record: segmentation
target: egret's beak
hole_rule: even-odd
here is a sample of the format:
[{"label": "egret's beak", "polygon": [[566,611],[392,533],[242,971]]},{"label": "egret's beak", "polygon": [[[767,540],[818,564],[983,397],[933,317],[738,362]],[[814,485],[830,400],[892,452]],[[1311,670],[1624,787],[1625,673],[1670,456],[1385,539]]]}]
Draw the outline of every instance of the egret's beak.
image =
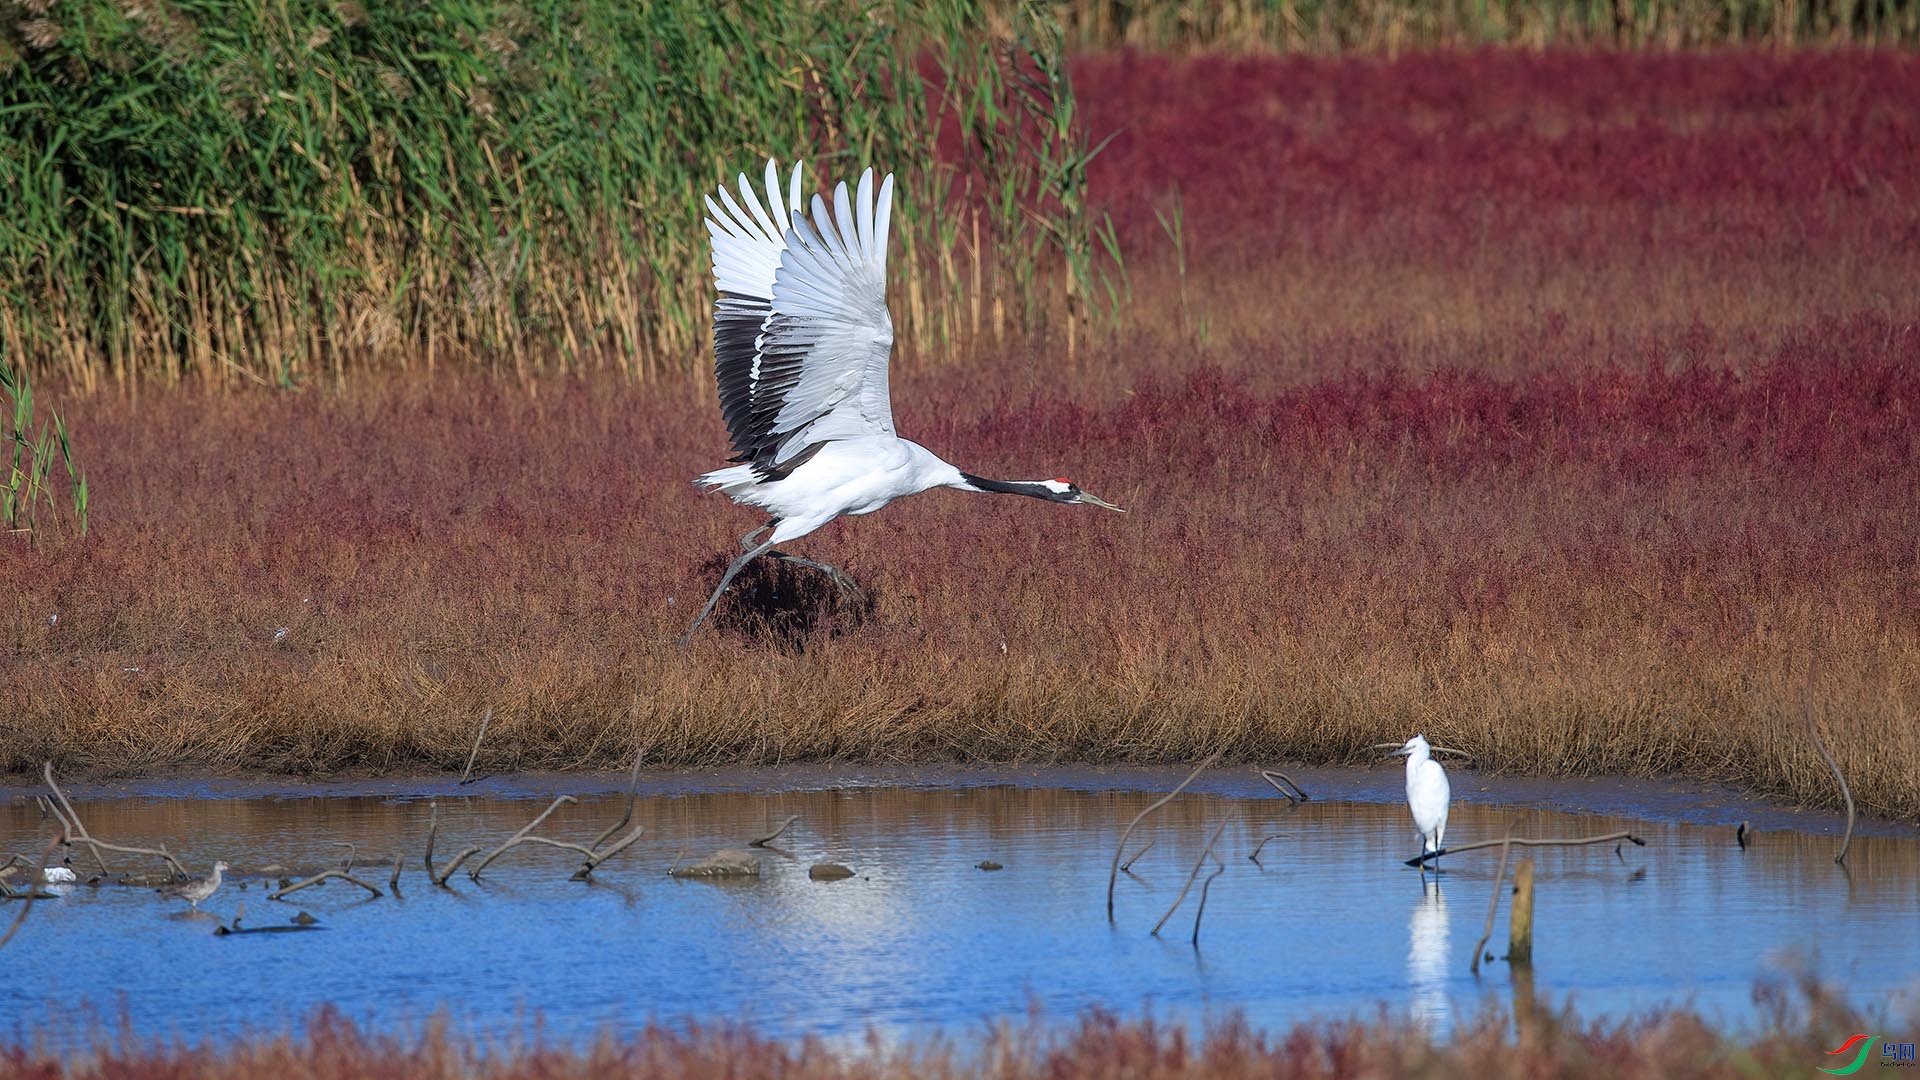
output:
[{"label": "egret's beak", "polygon": [[1127,511],[1085,491],[1078,492],[1077,502],[1096,506],[1113,511],[1123,513]]}]

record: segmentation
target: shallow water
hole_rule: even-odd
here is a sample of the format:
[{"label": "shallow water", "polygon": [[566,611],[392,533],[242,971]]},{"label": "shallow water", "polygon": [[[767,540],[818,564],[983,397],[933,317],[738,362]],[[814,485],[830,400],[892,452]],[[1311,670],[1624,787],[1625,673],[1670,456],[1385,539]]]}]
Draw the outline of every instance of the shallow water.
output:
[{"label": "shallow water", "polygon": [[[358,874],[385,889],[394,854],[405,853],[400,898],[374,898],[340,881],[272,902],[258,877],[222,889],[198,916],[144,888],[78,886],[39,906],[2,956],[14,976],[0,985],[0,1036],[79,1041],[94,1020],[147,1035],[189,1037],[295,1026],[323,1002],[385,1026],[419,1021],[442,1009],[471,1032],[522,1032],[536,1015],[547,1036],[569,1038],[656,1019],[744,1019],[770,1035],[953,1032],[1036,1006],[1055,1017],[1093,1006],[1179,1017],[1240,1008],[1257,1026],[1386,1010],[1417,1017],[1441,1034],[1488,998],[1508,1003],[1516,988],[1504,962],[1468,972],[1499,858],[1497,849],[1458,855],[1436,881],[1400,865],[1416,848],[1403,805],[1318,800],[1293,809],[1269,795],[1184,794],[1137,831],[1128,851],[1154,843],[1117,885],[1115,925],[1105,921],[1105,885],[1117,835],[1154,792],[1101,790],[1079,779],[1076,786],[864,787],[767,793],[722,791],[642,797],[634,814],[649,835],[584,883],[568,881],[574,856],[523,846],[490,867],[477,885],[461,871],[448,891],[430,886],[420,868],[429,802],[396,796],[200,798],[125,796],[75,800],[93,834],[122,844],[166,845],[198,871],[220,857],[241,867],[324,868],[357,844]],[[1538,927],[1530,992],[1556,1005],[1571,997],[1588,1016],[1688,1001],[1733,1026],[1749,1022],[1754,980],[1804,965],[1857,1003],[1900,1017],[1920,1012],[1920,842],[1900,828],[1856,839],[1846,872],[1832,864],[1833,837],[1766,830],[1743,852],[1727,828],[1456,801],[1447,834],[1452,844],[1502,836],[1582,836],[1629,828],[1649,844],[1537,850]],[[439,854],[499,842],[530,820],[549,799],[440,795]],[[791,813],[801,817],[763,856],[761,878],[720,882],[668,878],[667,867],[755,835]],[[1209,832],[1226,821],[1197,949],[1190,943],[1199,885],[1156,938],[1148,933],[1182,887]],[[583,843],[619,816],[623,797],[607,792],[558,811],[542,833]],[[46,828],[32,802],[18,796],[0,809],[0,843],[25,850]],[[318,916],[325,932],[215,937],[245,902],[244,927],[284,923],[298,910]],[[810,881],[807,866],[825,858],[851,865],[852,880]],[[109,857],[115,870],[148,868],[135,856]],[[1506,950],[1505,910],[1487,948]],[[1246,856],[1272,833],[1258,865]]]}]

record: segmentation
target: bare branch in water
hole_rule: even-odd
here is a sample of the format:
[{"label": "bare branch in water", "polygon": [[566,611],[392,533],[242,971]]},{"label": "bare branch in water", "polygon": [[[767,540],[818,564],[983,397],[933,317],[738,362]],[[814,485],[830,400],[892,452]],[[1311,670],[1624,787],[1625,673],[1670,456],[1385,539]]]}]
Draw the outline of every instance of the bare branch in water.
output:
[{"label": "bare branch in water", "polygon": [[384,895],[378,888],[342,869],[329,869],[302,881],[288,885],[269,894],[268,900],[278,900],[291,893],[334,879],[343,880],[367,890],[374,898]]},{"label": "bare branch in water", "polygon": [[1502,848],[1502,857],[1493,887],[1483,933],[1476,942],[1472,953],[1471,972],[1477,976],[1481,962],[1482,951],[1491,935],[1512,847],[1512,838],[1510,832],[1506,838],[1499,842]]},{"label": "bare branch in water", "polygon": [[1201,923],[1212,883],[1214,879],[1224,873],[1225,868],[1224,863],[1215,855],[1214,860],[1217,868],[1203,881],[1190,944],[1197,950]]},{"label": "bare branch in water", "polygon": [[85,829],[72,806],[55,781],[51,763],[47,761],[43,768],[44,778],[64,812],[63,823],[68,833],[67,842],[71,844],[84,844],[91,850],[103,873],[112,873],[100,855],[101,849],[122,853],[143,855],[159,858],[167,862],[176,876],[182,880],[190,877],[183,866],[163,848],[153,849],[116,845],[95,839]]},{"label": "bare branch in water", "polygon": [[1621,841],[1631,842],[1638,846],[1646,846],[1646,841],[1626,831],[1621,831],[1597,836],[1580,838],[1540,838],[1536,839],[1511,837],[1500,840],[1488,840],[1427,852],[1416,858],[1405,860],[1404,865],[1418,867],[1429,861],[1442,857],[1471,851],[1505,845],[1532,847],[1576,846]]},{"label": "bare branch in water", "polygon": [[1215,844],[1226,828],[1227,821],[1223,820],[1214,830],[1196,862],[1188,878],[1173,903],[1152,930],[1153,936],[1157,936],[1166,922],[1182,903],[1205,862],[1212,853]]},{"label": "bare branch in water", "polygon": [[797,820],[800,814],[790,815],[776,828],[771,832],[757,838],[748,840],[748,847],[765,847],[784,832]]},{"label": "bare branch in water", "polygon": [[531,822],[503,844],[484,857],[469,873],[470,878],[476,881],[486,866],[525,838],[549,816],[563,805],[576,803],[577,799],[570,795],[560,795]]},{"label": "bare branch in water", "polygon": [[1847,824],[1842,843],[1834,858],[1835,863],[1843,863],[1850,847],[1851,837],[1855,827],[1856,810],[1850,788],[1836,761],[1829,752],[1820,734],[1815,720],[1812,702],[1812,672],[1810,671],[1807,684],[1801,690],[1801,703],[1808,730],[1818,753],[1835,778],[1842,792],[1847,814]]},{"label": "bare branch in water", "polygon": [[1213,764],[1221,755],[1221,751],[1215,751],[1200,763],[1182,782],[1166,795],[1144,809],[1131,821],[1117,843],[1110,874],[1107,898],[1107,913],[1110,925],[1113,921],[1114,892],[1122,854],[1133,831],[1143,819],[1169,802],[1188,786],[1202,772]]},{"label": "bare branch in water", "polygon": [[1262,866],[1259,857],[1265,846],[1271,841],[1276,839],[1283,838],[1286,834],[1270,834],[1262,838],[1248,858]]},{"label": "bare branch in water", "polygon": [[1289,800],[1290,805],[1296,805],[1301,802],[1309,801],[1309,795],[1292,778],[1279,771],[1262,769],[1258,773],[1281,794]]}]

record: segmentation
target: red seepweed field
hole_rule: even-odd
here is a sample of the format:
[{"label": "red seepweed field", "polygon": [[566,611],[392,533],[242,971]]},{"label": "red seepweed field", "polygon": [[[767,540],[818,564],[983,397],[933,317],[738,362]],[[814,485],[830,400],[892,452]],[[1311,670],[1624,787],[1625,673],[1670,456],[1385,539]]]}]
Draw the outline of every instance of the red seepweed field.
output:
[{"label": "red seepweed field", "polygon": [[[640,740],[658,765],[795,759],[1171,761],[1222,748],[1241,760],[1341,759],[1415,731],[1474,752],[1481,767],[1542,773],[1677,773],[1826,805],[1838,796],[1808,737],[1803,695],[1864,809],[1920,819],[1920,57],[1869,52],[1488,52],[1380,58],[1086,56],[1075,72],[1090,131],[1119,133],[1091,174],[1127,255],[1127,322],[1071,356],[1049,342],[977,340],[952,356],[900,356],[893,381],[900,431],[974,473],[1009,478],[1070,477],[1130,515],[939,491],[823,530],[795,549],[847,568],[873,591],[871,611],[842,604],[796,569],[767,575],[687,650],[674,645],[754,514],[685,483],[724,458],[726,441],[709,384],[407,372],[290,392],[139,388],[61,400],[95,492],[90,537],[0,550],[8,660],[0,669],[0,768],[455,769],[488,708],[487,768],[618,766]],[[780,586],[774,629],[747,616]],[[1159,223],[1179,209],[1184,251]]]}]

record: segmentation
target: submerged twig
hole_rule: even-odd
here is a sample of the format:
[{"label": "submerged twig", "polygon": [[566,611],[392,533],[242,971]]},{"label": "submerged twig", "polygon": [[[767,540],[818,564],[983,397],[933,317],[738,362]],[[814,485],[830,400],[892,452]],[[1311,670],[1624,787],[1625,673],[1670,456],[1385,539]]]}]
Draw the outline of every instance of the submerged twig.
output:
[{"label": "submerged twig", "polygon": [[1152,935],[1157,936],[1165,923],[1182,903],[1205,862],[1212,852],[1215,844],[1228,824],[1224,819],[1214,830],[1196,862],[1193,869],[1173,903],[1152,930]]},{"label": "submerged twig", "polygon": [[372,896],[377,897],[384,895],[378,888],[344,870],[338,869],[329,869],[302,881],[297,882],[281,888],[269,894],[268,899],[278,900],[291,893],[334,879],[343,880],[367,890]]},{"label": "submerged twig", "polygon": [[431,882],[436,877],[433,863],[433,855],[437,833],[437,800],[430,800],[430,823],[426,842],[424,858],[424,865]]},{"label": "submerged twig", "polygon": [[1130,835],[1144,818],[1170,801],[1182,791],[1203,771],[1214,763],[1221,755],[1221,751],[1215,751],[1205,759],[1173,790],[1141,811],[1129,824],[1117,843],[1110,874],[1107,898],[1107,914],[1110,924],[1113,922],[1114,894],[1121,857]]},{"label": "submerged twig", "polygon": [[508,850],[521,842],[549,816],[563,805],[577,803],[575,797],[563,794],[558,797],[532,821],[507,841],[485,856],[469,873],[471,879],[477,881],[484,868]]},{"label": "submerged twig", "polygon": [[780,835],[797,820],[800,815],[794,814],[788,816],[780,825],[771,832],[757,838],[748,840],[748,847],[765,847]]},{"label": "submerged twig", "polygon": [[143,855],[159,858],[167,862],[177,877],[183,879],[190,877],[184,867],[164,848],[154,849],[117,845],[95,839],[88,833],[71,804],[55,782],[51,762],[47,760],[43,767],[43,774],[60,807],[64,809],[63,826],[67,831],[67,843],[88,845],[103,873],[111,873],[100,854],[101,849],[122,853]]},{"label": "submerged twig", "polygon": [[357,844],[350,841],[335,841],[332,846],[342,846],[348,849],[345,861],[342,869],[350,874],[357,859]]},{"label": "submerged twig", "polygon": [[1259,857],[1267,843],[1275,839],[1283,838],[1286,834],[1270,834],[1261,839],[1254,850],[1248,857],[1249,859],[1257,864],[1261,865]]},{"label": "submerged twig", "polygon": [[400,893],[399,886],[403,857],[403,853],[395,852],[392,870],[389,881],[389,891],[398,897]]},{"label": "submerged twig", "polygon": [[1502,857],[1493,887],[1483,932],[1474,947],[1470,971],[1477,976],[1481,962],[1482,952],[1492,933],[1499,899],[1505,880],[1505,875],[1513,842],[1510,832],[1507,838],[1499,842],[1502,847]]},{"label": "submerged twig", "polygon": [[1120,865],[1120,871],[1131,873],[1131,867],[1134,863],[1157,843],[1157,838],[1150,840]]},{"label": "submerged twig", "polygon": [[1840,787],[1846,807],[1847,823],[1842,843],[1834,858],[1835,863],[1843,863],[1850,847],[1851,838],[1855,825],[1855,804],[1848,784],[1838,764],[1828,751],[1815,722],[1811,692],[1812,676],[1810,672],[1807,684],[1802,688],[1801,699],[1804,717],[1815,747]]},{"label": "submerged twig", "polygon": [[464,786],[471,782],[469,778],[481,744],[488,728],[493,710],[490,706],[484,714],[469,755],[457,786]]},{"label": "submerged twig", "polygon": [[1646,846],[1646,842],[1626,830],[1597,836],[1580,838],[1540,838],[1536,839],[1511,837],[1499,840],[1488,840],[1427,852],[1415,858],[1405,860],[1404,865],[1418,867],[1431,860],[1446,856],[1508,844],[1529,847],[1577,846],[1616,841],[1632,842],[1637,846]]},{"label": "submerged twig", "polygon": [[[1310,801],[1308,794],[1292,778],[1277,770],[1261,769],[1258,773],[1281,794],[1289,800],[1290,805],[1296,805],[1301,802]],[[1282,780],[1286,786],[1282,786]]]}]

